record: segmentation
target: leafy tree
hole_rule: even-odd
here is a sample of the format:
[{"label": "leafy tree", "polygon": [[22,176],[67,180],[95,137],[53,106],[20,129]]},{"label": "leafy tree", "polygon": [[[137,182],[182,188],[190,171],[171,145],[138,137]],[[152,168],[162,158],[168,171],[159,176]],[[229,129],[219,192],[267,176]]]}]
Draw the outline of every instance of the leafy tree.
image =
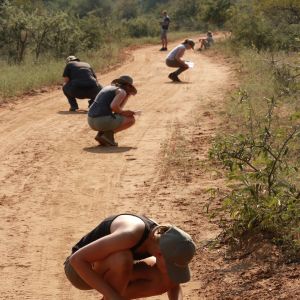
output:
[{"label": "leafy tree", "polygon": [[35,55],[37,61],[42,51],[49,49],[51,46],[52,42],[50,37],[52,32],[55,31],[56,27],[60,26],[60,19],[59,14],[45,10],[40,14],[36,9],[31,16],[30,28],[29,29],[32,45]]},{"label": "leafy tree", "polygon": [[78,20],[80,28],[83,33],[81,43],[86,49],[95,49],[99,48],[103,45],[104,41],[105,34],[108,34],[107,29],[107,23],[102,20],[94,15],[89,15],[79,20]]},{"label": "leafy tree", "polygon": [[24,59],[25,51],[29,43],[29,37],[30,19],[25,11],[9,4],[7,1],[2,7],[1,11],[0,28],[0,33],[1,37],[0,46],[2,53],[8,56],[8,59],[17,63],[19,63]]},{"label": "leafy tree", "polygon": [[61,12],[56,15],[55,19],[56,25],[52,31],[49,38],[51,45],[50,49],[53,53],[55,57],[60,57],[69,55],[74,54],[84,48],[84,46],[80,41],[84,39],[84,34],[81,30],[77,21],[70,18],[68,14],[64,12]]},{"label": "leafy tree", "polygon": [[136,18],[138,15],[138,1],[136,0],[119,0],[116,4],[115,10],[117,18],[120,19],[127,19],[125,20]]},{"label": "leafy tree", "polygon": [[215,24],[221,28],[227,19],[227,12],[231,5],[231,1],[229,0],[218,0],[216,1],[209,1],[205,4],[203,5],[204,7],[204,11],[203,20],[211,24]]},{"label": "leafy tree", "polygon": [[292,0],[278,1],[280,0],[267,0],[263,1],[253,0],[251,1],[239,1],[233,6],[229,10],[227,26],[232,30],[234,42],[248,46],[257,48],[258,50],[267,49],[271,50],[282,49],[290,49],[295,50],[300,48],[299,41],[300,24],[299,20],[300,12],[300,6],[299,2]]},{"label": "leafy tree", "polygon": [[156,24],[156,20],[151,18],[139,17],[140,18],[132,19],[124,23],[128,31],[129,36],[137,38],[145,36],[156,36],[158,33],[159,28]]}]

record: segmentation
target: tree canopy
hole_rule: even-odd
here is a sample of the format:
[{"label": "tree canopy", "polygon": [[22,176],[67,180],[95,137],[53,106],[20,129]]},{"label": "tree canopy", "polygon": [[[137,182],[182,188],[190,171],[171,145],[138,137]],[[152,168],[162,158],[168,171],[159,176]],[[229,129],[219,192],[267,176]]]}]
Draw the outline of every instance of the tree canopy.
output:
[{"label": "tree canopy", "polygon": [[258,49],[279,49],[292,50],[299,49],[300,15],[300,2],[295,0],[138,0],[0,0],[0,56],[12,62],[21,62],[28,53],[32,53],[37,61],[41,55],[64,56],[68,53],[88,49],[97,49],[112,37],[117,38],[131,37],[158,36],[160,31],[159,25],[162,11],[167,10],[171,20],[170,31],[202,31],[218,29],[231,30],[234,42]]}]

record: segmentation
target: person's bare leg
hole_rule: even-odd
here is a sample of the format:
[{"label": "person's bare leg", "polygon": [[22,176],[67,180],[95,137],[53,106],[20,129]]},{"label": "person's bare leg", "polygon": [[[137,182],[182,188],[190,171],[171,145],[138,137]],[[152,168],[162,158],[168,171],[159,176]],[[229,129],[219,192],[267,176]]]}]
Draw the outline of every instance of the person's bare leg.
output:
[{"label": "person's bare leg", "polygon": [[134,264],[132,274],[128,285],[123,295],[125,299],[135,299],[143,297],[149,297],[162,294],[167,292],[174,286],[166,274],[164,274],[158,269],[154,259],[152,262],[151,258],[139,262]]},{"label": "person's bare leg", "polygon": [[122,251],[124,252],[119,252],[111,255],[105,260],[93,263],[93,268],[98,274],[102,275],[105,281],[114,289],[121,295],[123,295],[129,283],[130,278],[132,274],[133,268],[133,259],[131,251]]},{"label": "person's bare leg", "polygon": [[123,121],[119,127],[114,130],[115,133],[126,129],[134,125],[135,121],[135,118],[133,117],[125,117]]}]

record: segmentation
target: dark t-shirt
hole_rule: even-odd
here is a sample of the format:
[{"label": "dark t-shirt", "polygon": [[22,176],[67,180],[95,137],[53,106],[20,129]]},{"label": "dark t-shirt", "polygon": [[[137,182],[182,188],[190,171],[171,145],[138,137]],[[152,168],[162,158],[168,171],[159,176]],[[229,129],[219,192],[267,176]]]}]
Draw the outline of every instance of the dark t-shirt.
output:
[{"label": "dark t-shirt", "polygon": [[63,73],[63,77],[67,77],[70,79],[72,86],[81,87],[93,87],[98,86],[96,76],[90,65],[87,63],[79,61],[74,61],[67,63]]},{"label": "dark t-shirt", "polygon": [[170,21],[170,20],[169,16],[165,16],[163,17],[162,26],[161,24],[162,29],[167,30],[168,30],[169,25]]},{"label": "dark t-shirt", "polygon": [[94,101],[94,102],[89,109],[88,116],[93,118],[102,116],[106,116],[113,115],[112,109],[111,108],[111,104],[116,94],[116,90],[119,88],[115,86],[106,86],[99,92]]},{"label": "dark t-shirt", "polygon": [[[77,244],[73,246],[72,251],[72,253],[74,253],[81,248],[87,245],[100,238],[110,234],[110,227],[115,218],[121,215],[115,215],[107,218],[103,221],[95,228],[81,239]],[[158,225],[156,223],[145,216],[141,216],[132,214],[124,214],[126,215],[130,215],[135,216],[139,218],[145,223],[145,227],[144,232],[140,240],[135,246],[131,248],[132,253],[135,260],[139,260],[151,256],[149,253],[137,253],[136,251],[143,243],[148,237],[149,233],[150,233],[151,229]]]}]

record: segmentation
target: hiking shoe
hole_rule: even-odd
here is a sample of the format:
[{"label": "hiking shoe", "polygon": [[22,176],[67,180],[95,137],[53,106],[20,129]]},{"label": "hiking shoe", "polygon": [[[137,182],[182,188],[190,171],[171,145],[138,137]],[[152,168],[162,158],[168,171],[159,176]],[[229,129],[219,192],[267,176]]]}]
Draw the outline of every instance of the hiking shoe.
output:
[{"label": "hiking shoe", "polygon": [[106,133],[103,133],[97,137],[98,135],[96,136],[99,143],[101,143],[101,145],[110,146],[118,146],[118,145],[114,140],[109,138],[109,137],[104,134]]},{"label": "hiking shoe", "polygon": [[172,80],[174,82],[181,82],[181,81],[176,74],[172,73],[171,72],[168,76],[168,78]]},{"label": "hiking shoe", "polygon": [[158,51],[165,51],[165,48],[163,47]]},{"label": "hiking shoe", "polygon": [[173,79],[174,82],[182,82],[178,77],[176,74],[174,74]]},{"label": "hiking shoe", "polygon": [[168,76],[168,78],[172,80],[173,82],[173,78],[174,74],[172,73],[171,72]]},{"label": "hiking shoe", "polygon": [[69,110],[70,112],[74,112],[78,110],[78,108],[70,107]]},{"label": "hiking shoe", "polygon": [[107,131],[104,133],[106,137],[116,145],[118,144],[115,142],[114,136],[114,132],[112,131]]},{"label": "hiking shoe", "polygon": [[95,137],[95,140],[101,145],[103,145],[100,139],[100,137],[104,132],[103,131],[99,131]]}]

